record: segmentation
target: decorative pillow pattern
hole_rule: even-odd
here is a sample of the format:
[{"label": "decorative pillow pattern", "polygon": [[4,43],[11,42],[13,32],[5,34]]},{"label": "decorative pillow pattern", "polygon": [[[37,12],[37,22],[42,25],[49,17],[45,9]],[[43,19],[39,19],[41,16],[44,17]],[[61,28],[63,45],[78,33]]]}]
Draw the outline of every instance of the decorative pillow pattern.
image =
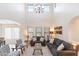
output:
[{"label": "decorative pillow pattern", "polygon": [[63,43],[59,45],[57,49],[59,51],[64,49],[64,47]]}]

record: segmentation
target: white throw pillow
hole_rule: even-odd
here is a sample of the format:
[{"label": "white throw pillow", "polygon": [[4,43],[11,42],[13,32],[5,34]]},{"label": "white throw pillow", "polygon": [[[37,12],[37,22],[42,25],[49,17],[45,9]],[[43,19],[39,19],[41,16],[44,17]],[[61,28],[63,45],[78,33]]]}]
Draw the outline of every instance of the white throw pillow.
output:
[{"label": "white throw pillow", "polygon": [[63,43],[59,45],[57,49],[59,51],[64,49],[64,47]]},{"label": "white throw pillow", "polygon": [[55,39],[50,39],[50,43],[53,44],[54,40]]},{"label": "white throw pillow", "polygon": [[43,43],[44,39],[45,38],[40,38],[40,42],[41,40]]}]

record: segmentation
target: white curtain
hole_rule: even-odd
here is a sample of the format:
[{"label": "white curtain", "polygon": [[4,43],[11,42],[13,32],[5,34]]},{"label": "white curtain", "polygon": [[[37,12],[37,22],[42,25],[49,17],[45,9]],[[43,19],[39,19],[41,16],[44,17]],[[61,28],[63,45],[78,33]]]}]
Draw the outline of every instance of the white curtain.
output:
[{"label": "white curtain", "polygon": [[15,44],[17,39],[20,39],[20,28],[19,28],[13,27],[15,28],[5,28],[5,39],[7,42],[7,44]]}]

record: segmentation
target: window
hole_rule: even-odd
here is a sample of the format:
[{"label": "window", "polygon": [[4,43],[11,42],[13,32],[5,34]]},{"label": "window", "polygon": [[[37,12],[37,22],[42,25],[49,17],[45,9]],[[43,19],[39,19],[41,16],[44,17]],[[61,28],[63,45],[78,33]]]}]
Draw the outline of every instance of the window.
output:
[{"label": "window", "polygon": [[0,24],[0,37],[4,37],[4,28],[2,24]]},{"label": "window", "polygon": [[28,27],[27,30],[29,37],[29,41],[32,37],[33,36],[43,36],[47,37],[48,34],[49,36],[50,27],[41,27],[37,26],[39,27]]},{"label": "window", "polygon": [[28,6],[28,10],[29,12],[33,12],[33,6]]},{"label": "window", "polygon": [[5,28],[5,38],[8,39],[20,39],[20,29],[18,28]]}]

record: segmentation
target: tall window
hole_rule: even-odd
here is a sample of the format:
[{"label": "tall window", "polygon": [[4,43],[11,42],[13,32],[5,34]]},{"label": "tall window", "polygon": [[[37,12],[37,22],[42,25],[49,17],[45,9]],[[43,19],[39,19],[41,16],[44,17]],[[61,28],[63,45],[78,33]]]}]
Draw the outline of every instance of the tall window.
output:
[{"label": "tall window", "polygon": [[5,38],[8,39],[20,39],[20,29],[18,28],[5,28]]},{"label": "tall window", "polygon": [[20,39],[21,37],[19,25],[20,25],[18,22],[10,20],[5,19],[1,19],[0,22],[0,38],[4,38],[4,39],[6,42],[6,44],[15,44],[17,39]]}]

